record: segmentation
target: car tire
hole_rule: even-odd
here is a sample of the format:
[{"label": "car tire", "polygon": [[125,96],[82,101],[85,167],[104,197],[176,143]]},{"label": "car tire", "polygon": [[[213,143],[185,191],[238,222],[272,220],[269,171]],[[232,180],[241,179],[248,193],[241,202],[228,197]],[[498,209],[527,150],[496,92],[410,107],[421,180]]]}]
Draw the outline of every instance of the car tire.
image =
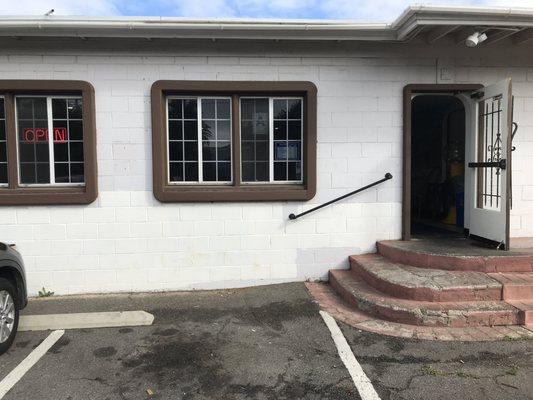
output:
[{"label": "car tire", "polygon": [[[5,294],[7,293],[11,298],[13,303],[13,316],[12,321],[13,322],[9,323],[10,328],[10,332],[7,337],[2,340],[0,331],[0,355],[4,353],[9,349],[13,342],[15,338],[18,329],[19,317],[19,306],[18,308],[19,300],[17,297],[17,293],[13,285],[9,280],[0,277],[0,318],[2,318],[2,313],[4,305],[2,303],[6,298]],[[5,330],[9,326],[5,322],[3,326]],[[2,321],[0,321],[0,329],[2,329]]]}]

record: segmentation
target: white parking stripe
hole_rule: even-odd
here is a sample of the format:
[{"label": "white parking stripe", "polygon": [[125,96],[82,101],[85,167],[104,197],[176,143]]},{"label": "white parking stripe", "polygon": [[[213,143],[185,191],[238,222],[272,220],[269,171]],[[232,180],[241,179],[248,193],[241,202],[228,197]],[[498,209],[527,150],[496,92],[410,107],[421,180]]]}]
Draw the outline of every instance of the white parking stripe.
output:
[{"label": "white parking stripe", "polygon": [[340,357],[350,374],[362,400],[380,400],[380,399],[371,382],[356,359],[347,342],[336,322],[328,313],[324,311],[319,312],[330,331],[334,342],[337,348]]},{"label": "white parking stripe", "polygon": [[31,368],[62,336],[64,334],[64,330],[58,330],[53,332],[36,348],[14,369],[0,382],[0,399],[2,399],[8,392]]}]

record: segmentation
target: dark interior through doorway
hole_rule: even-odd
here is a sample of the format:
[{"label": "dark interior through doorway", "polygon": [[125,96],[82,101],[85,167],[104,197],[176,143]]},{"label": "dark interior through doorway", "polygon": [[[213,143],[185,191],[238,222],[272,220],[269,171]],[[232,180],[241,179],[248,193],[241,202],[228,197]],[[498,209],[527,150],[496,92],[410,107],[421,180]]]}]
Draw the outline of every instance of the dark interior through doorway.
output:
[{"label": "dark interior through doorway", "polygon": [[429,94],[416,96],[412,99],[411,108],[411,230],[413,236],[463,236],[464,228],[464,182],[465,160],[465,109],[463,103],[457,98],[450,94]]}]

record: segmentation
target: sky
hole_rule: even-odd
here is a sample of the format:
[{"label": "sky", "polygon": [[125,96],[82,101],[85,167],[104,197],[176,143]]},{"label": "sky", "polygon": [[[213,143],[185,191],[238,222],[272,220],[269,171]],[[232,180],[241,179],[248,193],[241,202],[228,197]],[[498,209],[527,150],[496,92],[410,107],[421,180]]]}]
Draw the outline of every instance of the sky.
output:
[{"label": "sky", "polygon": [[120,16],[169,16],[192,17],[249,18],[350,19],[374,22],[392,22],[408,5],[417,4],[493,6],[533,7],[533,0],[442,0],[438,1],[396,0],[0,0],[0,15],[42,15],[51,9],[55,10],[54,15]]}]

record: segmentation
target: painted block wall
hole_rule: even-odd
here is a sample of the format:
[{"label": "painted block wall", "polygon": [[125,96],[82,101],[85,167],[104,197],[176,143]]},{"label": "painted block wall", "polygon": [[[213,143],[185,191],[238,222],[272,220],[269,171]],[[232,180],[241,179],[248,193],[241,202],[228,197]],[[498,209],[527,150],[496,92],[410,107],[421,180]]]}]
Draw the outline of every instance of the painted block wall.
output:
[{"label": "painted block wall", "polygon": [[[30,295],[44,287],[58,294],[97,292],[170,290],[235,287],[278,282],[326,278],[328,269],[348,267],[347,255],[375,251],[375,240],[400,238],[401,204],[402,87],[409,83],[434,83],[439,80],[439,62],[435,57],[395,56],[333,56],[313,53],[289,57],[282,55],[247,57],[215,53],[207,55],[138,55],[115,53],[13,51],[0,54],[0,72],[2,79],[78,79],[91,82],[96,92],[99,192],[98,200],[89,206],[0,207],[0,240],[17,243],[26,260]],[[150,86],[157,79],[223,80],[310,80],[318,87],[318,189],[316,197],[308,202],[161,204],[152,196]],[[492,83],[510,72],[515,80],[516,118],[521,125],[520,144],[515,163],[515,206],[512,219],[512,236],[533,236],[533,174],[527,172],[527,166],[533,159],[533,124],[533,75],[528,67],[510,68],[498,66],[481,68],[471,61],[448,60],[446,81]],[[297,221],[288,221],[288,214],[312,207],[382,177],[386,171],[395,175],[392,181]]]}]

